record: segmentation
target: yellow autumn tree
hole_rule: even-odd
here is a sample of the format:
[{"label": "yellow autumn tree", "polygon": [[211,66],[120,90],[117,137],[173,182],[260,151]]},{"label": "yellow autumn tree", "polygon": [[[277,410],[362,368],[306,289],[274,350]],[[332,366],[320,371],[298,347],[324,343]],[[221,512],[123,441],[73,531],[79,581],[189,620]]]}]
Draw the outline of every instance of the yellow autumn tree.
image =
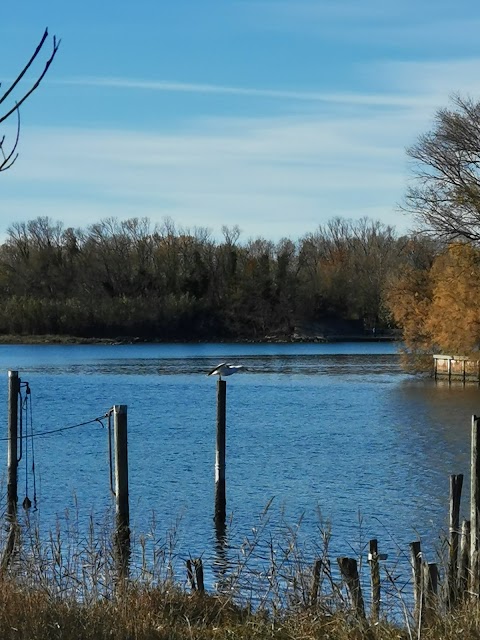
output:
[{"label": "yellow autumn tree", "polygon": [[430,277],[432,285],[432,301],[426,321],[426,328],[432,337],[432,348],[443,353],[466,355],[471,355],[479,350],[480,338],[480,251],[472,245],[463,243],[450,244],[445,253],[437,257],[430,272]]},{"label": "yellow autumn tree", "polygon": [[417,354],[429,353],[431,349],[432,339],[427,323],[432,300],[432,288],[429,270],[420,269],[410,266],[406,266],[390,281],[386,291],[386,305],[393,318],[396,325],[401,328],[404,342],[407,351]]},{"label": "yellow autumn tree", "polygon": [[480,346],[480,250],[470,244],[460,243],[451,243],[444,252],[436,257],[430,269],[421,270],[410,267],[404,269],[389,285],[386,298],[387,305],[397,325],[401,328],[407,352],[418,355],[436,353],[441,353],[471,356],[476,353],[477,358]]}]

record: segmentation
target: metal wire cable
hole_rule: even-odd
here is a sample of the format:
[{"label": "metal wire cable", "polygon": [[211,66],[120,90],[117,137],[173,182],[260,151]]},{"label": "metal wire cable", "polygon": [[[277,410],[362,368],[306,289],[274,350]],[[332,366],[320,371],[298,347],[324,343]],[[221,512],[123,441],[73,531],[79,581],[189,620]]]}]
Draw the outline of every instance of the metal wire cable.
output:
[{"label": "metal wire cable", "polygon": [[[110,412],[108,412],[101,416],[77,424],[41,432],[32,434],[30,434],[29,438],[35,438],[42,437],[54,434],[59,433],[91,424],[95,422],[99,422],[103,429],[105,426],[102,421],[103,419],[107,418]],[[9,440],[9,438],[0,438],[0,442]],[[26,439],[27,435],[22,435],[22,439]]]}]

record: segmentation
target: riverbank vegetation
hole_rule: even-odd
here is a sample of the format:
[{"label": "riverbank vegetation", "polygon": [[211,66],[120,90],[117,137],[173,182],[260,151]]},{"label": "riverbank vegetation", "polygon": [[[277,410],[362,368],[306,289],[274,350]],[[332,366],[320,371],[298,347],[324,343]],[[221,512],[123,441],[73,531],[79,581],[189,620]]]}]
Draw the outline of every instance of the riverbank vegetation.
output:
[{"label": "riverbank vegetation", "polygon": [[207,229],[179,230],[170,219],[153,228],[148,219],[104,220],[85,229],[70,229],[45,217],[11,225],[0,250],[0,335],[75,336],[81,338],[132,338],[163,341],[291,339],[295,337],[327,338],[331,335],[376,336],[390,334],[393,328],[390,312],[385,303],[385,288],[394,273],[410,268],[423,268],[431,263],[436,248],[432,241],[397,235],[391,227],[366,219],[356,222],[337,218],[298,240],[283,239],[278,243],[262,238],[241,241],[238,227],[224,228],[222,241],[214,240]]},{"label": "riverbank vegetation", "polygon": [[[359,615],[330,555],[328,530],[320,530],[318,547],[308,549],[300,541],[297,527],[282,527],[272,538],[265,513],[237,551],[231,543],[218,539],[215,558],[204,555],[205,589],[195,579],[187,580],[186,559],[174,545],[175,531],[167,533],[165,540],[154,531],[135,540],[128,580],[120,580],[116,571],[113,535],[107,526],[97,530],[93,523],[84,533],[78,523],[70,522],[71,530],[66,532],[63,524],[43,540],[34,522],[24,523],[14,557],[0,577],[0,637],[4,640],[98,640],[110,638],[117,640],[156,640],[233,638],[293,640],[309,638],[323,640],[430,640],[477,639],[480,633],[480,610],[477,599],[461,600],[453,611],[445,608],[441,594],[424,610],[419,626],[413,610],[409,564],[393,559],[381,566],[382,586],[381,609],[375,613],[368,597],[368,563],[362,563],[366,615]],[[320,567],[317,574],[312,566]]]},{"label": "riverbank vegetation", "polygon": [[43,591],[20,588],[10,582],[1,582],[2,594],[0,610],[0,633],[3,640],[111,640],[186,640],[238,639],[251,640],[414,640],[477,640],[480,632],[480,613],[477,606],[465,606],[454,615],[450,614],[436,620],[417,635],[394,624],[382,623],[366,626],[358,624],[347,614],[341,612],[327,616],[315,609],[300,611],[287,611],[273,618],[262,612],[256,613],[233,605],[228,599],[199,594],[186,594],[179,590],[148,587],[130,590],[123,598],[110,601],[100,601],[92,606],[60,598],[53,598]]}]

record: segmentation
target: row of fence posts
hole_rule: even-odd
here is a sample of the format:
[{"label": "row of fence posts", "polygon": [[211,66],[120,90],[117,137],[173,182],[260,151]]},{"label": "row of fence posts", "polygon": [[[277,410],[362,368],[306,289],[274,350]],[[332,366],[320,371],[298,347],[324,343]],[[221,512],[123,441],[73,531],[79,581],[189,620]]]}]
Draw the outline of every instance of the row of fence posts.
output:
[{"label": "row of fence posts", "polygon": [[[127,433],[127,405],[115,405],[112,409],[114,428],[114,486],[112,490],[115,496],[115,515],[116,523],[114,541],[114,549],[115,561],[119,578],[123,579],[128,576],[130,551],[129,501],[128,492],[128,456]],[[18,371],[8,371],[8,409],[7,432],[7,504],[6,515],[8,526],[8,533],[0,564],[2,572],[7,569],[13,556],[18,535],[19,528],[17,515],[18,503],[18,446],[19,432],[18,428],[19,408],[19,400],[21,381],[18,375]]]},{"label": "row of fence posts", "polygon": [[[470,518],[460,522],[460,509],[464,474],[449,475],[449,521],[448,556],[443,585],[441,585],[438,564],[424,560],[420,540],[410,542],[410,556],[413,578],[414,617],[418,629],[438,613],[441,597],[443,600],[444,610],[452,610],[460,603],[468,599],[479,599],[480,595],[480,417],[473,415],[471,429],[471,453]],[[366,617],[364,603],[356,558],[340,557],[337,561],[354,609],[358,618],[363,621]],[[374,621],[378,620],[380,612],[380,574],[378,560],[383,557],[378,554],[377,540],[370,540],[369,562],[371,571],[371,590],[372,599],[370,618]],[[315,586],[315,564],[313,582]]]}]

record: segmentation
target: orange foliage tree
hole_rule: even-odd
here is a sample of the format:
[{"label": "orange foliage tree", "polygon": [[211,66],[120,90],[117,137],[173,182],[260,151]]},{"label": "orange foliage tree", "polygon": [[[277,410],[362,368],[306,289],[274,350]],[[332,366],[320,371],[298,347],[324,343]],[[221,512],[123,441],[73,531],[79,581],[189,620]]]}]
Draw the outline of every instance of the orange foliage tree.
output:
[{"label": "orange foliage tree", "polygon": [[445,251],[436,257],[430,269],[424,270],[412,268],[404,269],[389,286],[387,297],[387,305],[396,323],[402,329],[406,350],[415,354],[438,352],[463,355],[478,356],[480,344],[480,250],[470,244],[454,243],[448,246]]},{"label": "orange foliage tree", "polygon": [[392,315],[396,325],[401,328],[405,345],[409,352],[420,354],[430,352],[431,348],[432,338],[427,327],[426,318],[428,318],[432,300],[432,289],[429,270],[420,269],[412,266],[407,266],[388,284],[386,294],[386,306]]},{"label": "orange foliage tree", "polygon": [[479,351],[480,339],[480,251],[472,245],[457,243],[449,246],[446,252],[438,257],[432,267],[430,275],[433,286],[433,297],[426,324],[433,338],[433,346],[445,353],[468,355]]}]

